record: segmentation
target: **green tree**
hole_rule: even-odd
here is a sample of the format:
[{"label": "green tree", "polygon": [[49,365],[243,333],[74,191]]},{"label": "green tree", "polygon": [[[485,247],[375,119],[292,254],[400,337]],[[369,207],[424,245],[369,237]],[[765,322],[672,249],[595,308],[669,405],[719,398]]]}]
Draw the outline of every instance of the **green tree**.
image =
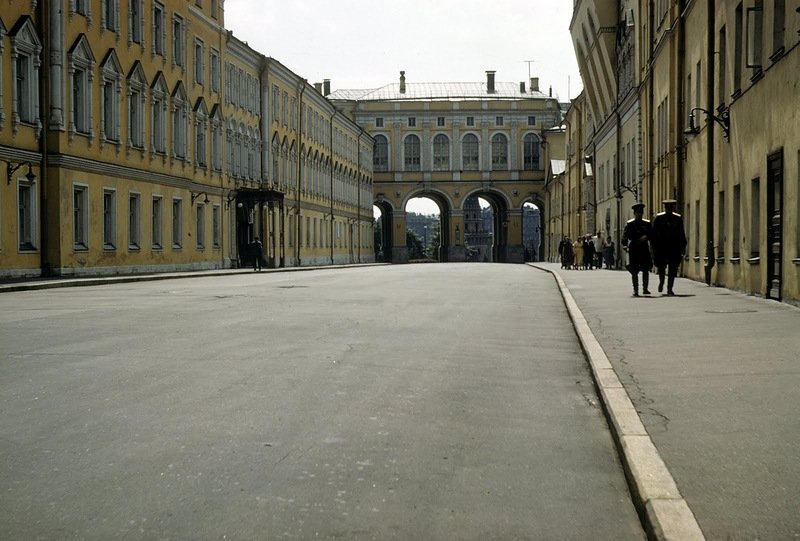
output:
[{"label": "green tree", "polygon": [[424,257],[424,252],[423,241],[415,231],[411,229],[407,229],[406,236],[406,243],[409,259],[420,259]]}]

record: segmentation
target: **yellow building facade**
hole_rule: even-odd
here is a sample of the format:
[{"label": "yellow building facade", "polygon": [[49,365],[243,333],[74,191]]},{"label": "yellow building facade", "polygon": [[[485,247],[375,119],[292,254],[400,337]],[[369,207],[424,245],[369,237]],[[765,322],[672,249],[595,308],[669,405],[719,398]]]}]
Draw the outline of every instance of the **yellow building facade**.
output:
[{"label": "yellow building facade", "polygon": [[[344,116],[331,123],[335,108],[298,75],[243,43],[224,28],[222,1],[197,2],[148,0],[48,0],[10,3],[0,16],[0,156],[8,176],[0,191],[0,277],[91,275],[220,268],[251,264],[250,244],[255,236],[263,236],[270,266],[366,261],[371,259],[371,203],[359,205],[365,190],[371,190],[371,139]],[[303,112],[311,108],[329,119],[318,122],[315,142]],[[315,171],[318,185],[348,184],[337,192],[305,189]],[[347,141],[336,145],[335,133]]]},{"label": "yellow building facade", "polygon": [[645,203],[649,216],[660,212],[662,199],[678,199],[689,243],[681,274],[697,280],[795,304],[800,302],[800,235],[798,226],[800,173],[800,132],[797,128],[800,87],[800,13],[788,3],[747,0],[740,3],[663,0],[646,4],[627,0],[613,6],[606,2],[579,0],[575,4],[571,29],[591,116],[588,120],[587,153],[594,156],[598,223],[604,223],[604,197],[611,203],[610,192],[619,203],[619,224],[623,224],[634,200]]},{"label": "yellow building facade", "polygon": [[[393,262],[406,262],[406,206],[411,199],[423,196],[436,202],[440,210],[441,239],[439,261],[464,261],[466,257],[464,203],[471,196],[480,196],[491,205],[494,215],[492,261],[520,262],[524,260],[522,205],[530,202],[544,209],[543,191],[552,145],[545,132],[562,122],[558,101],[539,90],[538,78],[531,79],[530,84],[495,82],[495,72],[487,71],[485,83],[416,83],[407,80],[404,71],[397,82],[376,89],[362,90],[338,90],[328,96],[342,112],[370,134],[376,144],[371,158],[374,171],[374,204],[381,209],[383,258]],[[561,154],[563,136],[555,136],[556,153]]]}]

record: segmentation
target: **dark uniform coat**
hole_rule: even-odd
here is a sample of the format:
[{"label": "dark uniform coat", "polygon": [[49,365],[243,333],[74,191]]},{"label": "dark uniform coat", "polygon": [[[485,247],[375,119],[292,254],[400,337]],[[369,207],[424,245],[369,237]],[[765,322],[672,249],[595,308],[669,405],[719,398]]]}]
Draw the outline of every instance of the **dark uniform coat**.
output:
[{"label": "dark uniform coat", "polygon": [[648,219],[630,219],[626,224],[621,241],[622,245],[628,248],[629,260],[627,268],[630,272],[635,273],[642,271],[648,271],[652,268],[653,264],[650,248],[650,241],[652,237],[652,226]]},{"label": "dark uniform coat", "polygon": [[652,241],[656,267],[663,268],[669,264],[674,265],[678,265],[683,257],[687,243],[683,222],[681,215],[675,213],[669,214],[662,212],[657,215],[654,220],[652,226],[653,234]]}]

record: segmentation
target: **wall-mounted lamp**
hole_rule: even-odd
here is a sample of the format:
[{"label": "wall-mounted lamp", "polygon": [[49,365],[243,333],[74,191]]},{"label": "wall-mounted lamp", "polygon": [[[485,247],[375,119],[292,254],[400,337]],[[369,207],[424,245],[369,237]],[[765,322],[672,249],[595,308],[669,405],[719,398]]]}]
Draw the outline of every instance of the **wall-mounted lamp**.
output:
[{"label": "wall-mounted lamp", "polygon": [[684,130],[684,134],[688,136],[693,136],[698,134],[700,130],[696,123],[695,115],[695,111],[700,111],[707,114],[706,115],[711,119],[716,122],[722,127],[725,139],[729,139],[730,122],[729,111],[726,109],[722,109],[718,116],[707,110],[702,108],[697,107],[691,109],[688,119],[688,127]]},{"label": "wall-mounted lamp", "polygon": [[588,202],[578,207],[578,212],[590,210],[589,209],[589,208],[594,209],[596,208],[596,205],[590,202]]},{"label": "wall-mounted lamp", "polygon": [[210,203],[210,201],[206,192],[202,192],[194,193],[196,192],[191,192],[191,204],[194,204],[195,200],[199,198],[201,195],[205,196],[203,203],[206,204]]},{"label": "wall-mounted lamp", "polygon": [[7,166],[7,183],[11,184],[13,175],[16,171],[25,165],[29,166],[28,167],[28,172],[24,177],[31,183],[35,182],[36,176],[32,171],[30,162],[21,162],[15,165],[8,161]]}]

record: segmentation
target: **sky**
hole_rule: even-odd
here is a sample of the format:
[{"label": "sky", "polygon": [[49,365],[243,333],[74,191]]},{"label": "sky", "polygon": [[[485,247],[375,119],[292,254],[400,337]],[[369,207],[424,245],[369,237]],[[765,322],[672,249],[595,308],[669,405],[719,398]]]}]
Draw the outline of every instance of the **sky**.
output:
[{"label": "sky", "polygon": [[581,92],[582,85],[569,32],[573,1],[567,0],[225,0],[225,27],[258,52],[274,58],[311,83],[331,79],[331,90],[376,88],[399,81],[399,71],[405,71],[407,82],[485,82],[487,69],[495,71],[497,82],[528,82],[530,77],[539,77],[540,90],[547,93],[552,85],[553,95],[566,102]]}]

